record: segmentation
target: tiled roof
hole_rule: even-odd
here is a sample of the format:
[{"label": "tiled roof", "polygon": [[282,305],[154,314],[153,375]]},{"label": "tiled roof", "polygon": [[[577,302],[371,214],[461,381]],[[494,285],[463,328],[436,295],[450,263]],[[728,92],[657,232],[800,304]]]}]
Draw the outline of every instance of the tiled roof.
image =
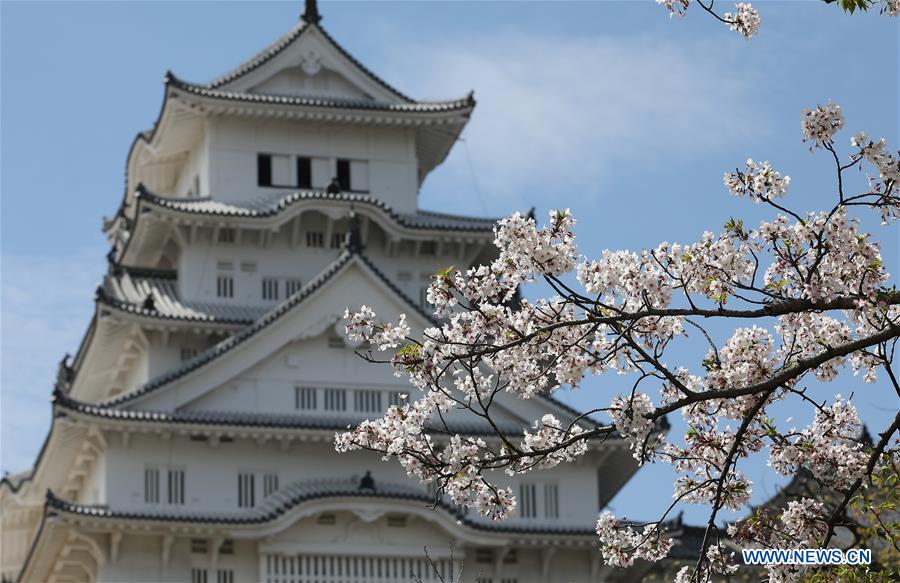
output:
[{"label": "tiled roof", "polygon": [[[158,424],[226,426],[267,429],[315,429],[339,431],[358,424],[363,419],[359,416],[328,416],[320,414],[278,414],[235,411],[202,411],[190,410],[168,411],[141,411],[117,409],[106,406],[83,402],[71,398],[60,391],[54,391],[53,402],[57,407],[92,417],[119,421]],[[455,420],[449,419],[446,428],[434,426],[427,428],[434,433],[442,433],[447,430],[466,435],[496,435],[488,425],[475,421]],[[524,427],[511,424],[501,424],[499,428],[508,436],[520,436]]]},{"label": "tiled roof", "polygon": [[440,113],[467,110],[475,106],[474,94],[470,94],[462,98],[440,101],[427,101],[392,103],[361,99],[351,99],[335,97],[320,97],[265,94],[229,91],[211,88],[181,80],[169,72],[165,78],[168,86],[202,97],[246,102],[319,108],[349,109],[404,113]]},{"label": "tiled roof", "polygon": [[158,196],[142,186],[138,186],[138,198],[145,203],[181,212],[218,216],[226,216],[256,218],[265,218],[277,215],[295,204],[305,201],[338,201],[373,207],[383,212],[391,219],[402,226],[414,229],[492,232],[498,218],[482,218],[420,210],[415,213],[398,213],[391,206],[376,198],[369,195],[344,193],[332,194],[316,190],[302,190],[287,194],[279,192],[263,195],[249,201],[240,203],[228,203],[207,198],[173,198]]},{"label": "tiled roof", "polygon": [[346,266],[355,256],[363,263],[387,286],[411,308],[428,321],[434,322],[433,317],[409,297],[386,276],[364,255],[344,251],[341,256],[314,279],[305,285],[297,292],[267,312],[251,325],[243,329],[178,367],[151,380],[133,391],[107,401],[104,405],[111,406],[128,401],[158,389],[204,365],[219,358],[276,321],[312,294]]},{"label": "tiled roof", "polygon": [[[74,514],[99,518],[234,525],[249,525],[262,524],[273,521],[300,504],[317,499],[332,498],[397,499],[432,504],[434,499],[422,488],[407,484],[376,482],[376,490],[359,490],[359,480],[314,480],[294,483],[282,488],[262,505],[251,510],[229,513],[174,512],[170,511],[152,512],[138,512],[112,509],[104,505],[89,505],[63,500],[48,491],[46,502],[48,507]],[[503,533],[542,534],[572,536],[597,536],[592,528],[557,528],[542,526],[520,526],[476,521],[466,516],[455,506],[441,500],[437,506],[454,517],[458,522],[473,529]]]},{"label": "tiled roof", "polygon": [[[98,289],[98,301],[127,312],[146,317],[215,323],[247,325],[261,317],[268,309],[251,306],[238,306],[210,303],[184,301],[178,298],[176,273],[172,271],[117,267],[105,277],[103,283]],[[149,296],[153,298],[152,310],[144,305]]]},{"label": "tiled roof", "polygon": [[[119,396],[104,403],[107,407],[117,405],[154,391],[221,357],[277,320],[310,295],[341,270],[353,257],[357,257],[399,297],[421,316],[428,321],[437,324],[433,316],[410,298],[386,276],[364,255],[345,252],[318,276],[300,290],[257,320],[254,324],[243,329],[178,367],[151,380],[133,391]],[[549,394],[538,396],[576,417],[581,417],[582,413]],[[664,416],[657,423],[657,429],[668,430],[668,424]],[[597,425],[595,421],[588,418],[582,418],[585,423]]]},{"label": "tiled roof", "polygon": [[113,405],[128,401],[153,391],[185,375],[232,350],[277,320],[317,290],[348,264],[354,255],[345,251],[339,258],[314,279],[305,285],[297,292],[279,304],[249,326],[243,329],[178,367],[149,381],[132,392],[127,393],[106,402],[105,405]]},{"label": "tiled roof", "polygon": [[301,36],[303,32],[314,27],[346,58],[371,79],[404,101],[412,102],[413,100],[390,85],[366,67],[349,53],[340,45],[320,26],[316,23],[308,24],[302,21],[253,57],[233,69],[210,82],[207,87],[211,89],[217,88],[243,76],[261,66],[276,56],[288,47]]}]

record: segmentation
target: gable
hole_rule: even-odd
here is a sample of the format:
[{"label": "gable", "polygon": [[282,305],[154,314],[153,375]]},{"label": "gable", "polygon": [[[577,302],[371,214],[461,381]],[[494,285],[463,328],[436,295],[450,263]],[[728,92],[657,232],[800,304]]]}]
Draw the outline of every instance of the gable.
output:
[{"label": "gable", "polygon": [[370,96],[338,73],[321,67],[317,67],[311,71],[302,65],[283,69],[264,81],[249,89],[250,93],[271,95],[307,96],[339,98],[357,101],[372,100]]},{"label": "gable", "polygon": [[[278,415],[291,414],[324,420],[333,418],[335,427],[381,416],[389,405],[402,403],[401,395],[408,395],[414,400],[421,394],[403,379],[394,376],[390,367],[374,365],[363,360],[340,337],[344,322],[338,321],[317,336],[291,342],[231,380],[183,406],[181,410],[200,411],[233,411],[245,413]],[[493,409],[495,423],[517,435],[529,421],[518,417],[499,402]],[[445,417],[452,426],[478,428],[482,423],[466,411],[451,411]]]},{"label": "gable", "polygon": [[361,99],[390,103],[405,103],[411,101],[375,76],[347,53],[326,33],[316,25],[303,27],[286,35],[284,43],[278,49],[267,52],[268,58],[262,59],[256,58],[209,85],[226,91],[295,96],[327,96],[357,100]]},{"label": "gable", "polygon": [[[334,272],[298,303],[285,307],[289,300],[259,321],[267,323],[239,342],[232,342],[225,351],[154,389],[129,400],[129,408],[154,411],[195,410],[239,410],[243,412],[291,414],[296,413],[292,383],[306,380],[318,389],[333,388],[387,391],[394,388],[408,394],[411,389],[404,379],[394,378],[388,366],[365,363],[349,349],[328,348],[329,340],[342,331],[342,314],[347,306],[358,306],[362,300],[385,318],[391,318],[405,312],[413,329],[422,330],[431,323],[363,258],[355,255],[341,261]],[[521,400],[507,393],[500,393],[495,400],[495,413],[515,433],[550,411],[564,422],[575,418],[570,412],[546,399]],[[377,412],[366,412],[361,418],[378,416],[391,403],[385,394]],[[471,414],[460,411],[451,413],[455,422],[470,423]],[[354,413],[352,396],[348,395],[345,413]]]}]

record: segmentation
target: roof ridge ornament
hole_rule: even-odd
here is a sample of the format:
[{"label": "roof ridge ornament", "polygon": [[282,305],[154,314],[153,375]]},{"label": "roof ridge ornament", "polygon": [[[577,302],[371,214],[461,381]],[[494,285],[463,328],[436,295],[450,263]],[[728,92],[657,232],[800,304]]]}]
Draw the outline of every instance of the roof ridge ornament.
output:
[{"label": "roof ridge ornament", "polygon": [[305,0],[305,9],[301,16],[301,20],[308,25],[318,25],[322,18],[318,10],[317,0]]},{"label": "roof ridge ornament", "polygon": [[352,254],[360,254],[365,247],[362,240],[360,225],[360,220],[352,203],[348,218],[348,230],[345,247],[348,252]]}]

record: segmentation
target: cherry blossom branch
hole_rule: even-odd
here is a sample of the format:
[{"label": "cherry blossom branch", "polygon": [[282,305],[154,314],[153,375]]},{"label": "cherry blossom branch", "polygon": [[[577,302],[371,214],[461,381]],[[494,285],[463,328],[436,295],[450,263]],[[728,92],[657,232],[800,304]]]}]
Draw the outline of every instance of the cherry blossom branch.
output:
[{"label": "cherry blossom branch", "polygon": [[[871,476],[876,464],[884,452],[894,433],[900,429],[900,412],[895,417],[892,424],[883,432],[879,434],[880,438],[878,442],[874,447],[869,457],[865,470],[864,476]],[[835,527],[839,517],[843,515],[847,506],[854,495],[863,483],[863,477],[856,480],[846,491],[843,498],[831,515],[827,523],[827,531],[822,544],[823,547],[827,547],[835,532]]]}]

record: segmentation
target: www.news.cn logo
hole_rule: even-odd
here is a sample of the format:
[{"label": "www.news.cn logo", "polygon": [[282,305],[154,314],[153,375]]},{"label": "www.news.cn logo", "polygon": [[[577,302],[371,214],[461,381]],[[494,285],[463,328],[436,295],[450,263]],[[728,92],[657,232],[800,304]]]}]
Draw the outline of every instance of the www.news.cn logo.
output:
[{"label": "www.news.cn logo", "polygon": [[807,565],[867,565],[871,563],[871,549],[850,549],[846,551],[838,549],[742,549],[743,562],[748,565],[777,565],[784,564]]}]

